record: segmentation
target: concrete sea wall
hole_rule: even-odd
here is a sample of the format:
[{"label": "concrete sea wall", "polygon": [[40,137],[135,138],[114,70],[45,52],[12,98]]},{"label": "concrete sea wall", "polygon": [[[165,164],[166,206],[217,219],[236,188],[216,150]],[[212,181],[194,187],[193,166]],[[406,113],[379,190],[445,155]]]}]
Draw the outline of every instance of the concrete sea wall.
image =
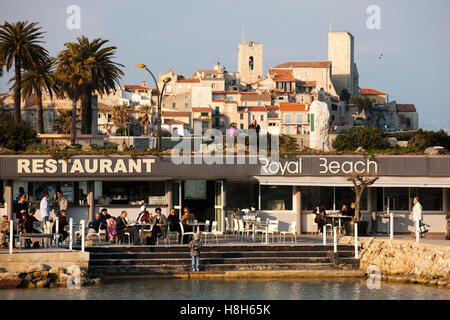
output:
[{"label": "concrete sea wall", "polygon": [[[370,265],[374,265],[378,267],[384,280],[417,283],[442,286],[450,288],[450,247],[400,240],[395,240],[368,238],[359,238],[360,250],[360,270],[367,271]],[[354,244],[354,237],[342,237],[339,242],[343,244]]]}]

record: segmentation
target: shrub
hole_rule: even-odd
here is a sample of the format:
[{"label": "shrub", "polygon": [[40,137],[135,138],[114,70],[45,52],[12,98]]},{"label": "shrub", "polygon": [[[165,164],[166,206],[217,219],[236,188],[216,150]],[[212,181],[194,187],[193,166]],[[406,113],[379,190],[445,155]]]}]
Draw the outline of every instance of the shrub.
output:
[{"label": "shrub", "polygon": [[389,148],[389,144],[383,132],[376,128],[362,127],[353,127],[343,134],[336,137],[332,144],[333,148],[338,151],[355,151],[359,146],[363,147],[367,150],[381,149],[381,150]]},{"label": "shrub", "polygon": [[426,131],[419,129],[412,137],[408,142],[408,147],[413,148],[417,148],[423,150],[429,147],[437,146],[441,146],[450,151],[450,137],[444,130],[440,130],[436,132],[434,131]]},{"label": "shrub", "polygon": [[16,124],[12,119],[0,119],[0,147],[2,147],[16,151],[20,150],[24,150],[30,144],[31,144],[36,137],[37,133],[32,127],[25,123]]}]

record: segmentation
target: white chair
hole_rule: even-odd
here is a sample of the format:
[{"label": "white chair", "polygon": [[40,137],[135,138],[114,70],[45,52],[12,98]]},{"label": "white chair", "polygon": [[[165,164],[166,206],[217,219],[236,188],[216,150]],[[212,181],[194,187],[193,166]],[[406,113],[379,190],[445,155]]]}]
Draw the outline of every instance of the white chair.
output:
[{"label": "white chair", "polygon": [[238,219],[234,218],[233,221],[233,231],[235,234],[237,239],[239,236],[239,229],[240,231],[239,226]]},{"label": "white chair", "polygon": [[205,237],[205,245],[207,242],[207,237],[208,235],[215,236],[216,238],[216,242],[218,245],[218,236],[219,234],[222,235],[222,232],[218,231],[217,228],[217,221],[213,221],[210,232],[206,231],[202,233]]},{"label": "white chair", "polygon": [[272,234],[272,242],[274,242],[274,238],[276,232],[277,234],[279,231],[279,221],[277,220],[269,220],[268,233],[271,234]]},{"label": "white chair", "polygon": [[86,237],[87,241],[90,237],[96,237],[98,238],[98,242],[101,243],[101,239],[102,235],[104,238],[105,234],[105,230],[100,230],[100,228],[98,232],[89,232],[89,230],[94,230],[90,228],[88,228],[88,234],[87,232]]},{"label": "white chair", "polygon": [[296,244],[296,221],[293,221],[290,225],[288,231],[282,231],[280,232],[280,236],[283,236],[284,241],[283,241],[285,244],[286,240],[286,235],[291,235],[291,239],[294,244],[294,240]]},{"label": "white chair", "polygon": [[234,230],[232,226],[230,226],[230,222],[228,217],[225,217],[225,238],[230,231],[232,233]]},{"label": "white chair", "polygon": [[167,231],[167,236],[165,237],[169,240],[168,241],[170,245],[170,236],[175,235],[177,240],[175,241],[178,241],[178,238],[180,233],[177,231],[171,231],[169,227],[169,225]]},{"label": "white chair", "polygon": [[[206,220],[205,223],[204,230],[199,232],[201,233],[199,235],[201,240],[201,236],[209,233],[210,221],[211,220]],[[205,244],[206,242],[206,235],[205,237]]]},{"label": "white chair", "polygon": [[[130,245],[130,234],[129,232],[125,232],[124,235],[125,236],[126,236],[128,241],[128,245]],[[121,240],[119,240],[118,236],[116,236],[116,244],[120,244],[119,243],[123,241]]]},{"label": "white chair", "polygon": [[239,231],[239,233],[241,237],[241,241],[243,241],[245,233],[246,235],[247,233],[247,239],[248,237],[250,232],[253,232],[253,230],[249,228],[244,225],[244,221],[242,219],[238,219]]},{"label": "white chair", "polygon": [[[264,234],[266,233],[266,229],[265,227],[263,228],[258,228],[259,226],[257,225],[254,231],[255,233],[255,237],[257,238],[258,233]],[[259,222],[261,222],[261,218],[259,217],[257,217],[256,221]]]},{"label": "white chair", "polygon": [[195,234],[195,232],[184,232],[184,228],[182,223],[180,222],[179,221],[181,233],[181,242],[183,245],[184,238],[183,240],[184,236],[185,235],[190,235],[194,236]]}]

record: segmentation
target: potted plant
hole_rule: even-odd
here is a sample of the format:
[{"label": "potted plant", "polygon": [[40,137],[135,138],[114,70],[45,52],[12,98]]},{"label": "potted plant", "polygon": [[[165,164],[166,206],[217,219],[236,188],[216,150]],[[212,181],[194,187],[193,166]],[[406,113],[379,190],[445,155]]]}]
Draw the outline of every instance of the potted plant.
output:
[{"label": "potted plant", "polygon": [[368,223],[369,222],[361,220],[360,209],[360,201],[364,191],[367,187],[373,184],[380,177],[373,175],[369,175],[362,173],[355,172],[350,175],[347,180],[352,182],[353,186],[352,188],[355,193],[355,214],[353,218],[350,222],[345,225],[345,229],[346,235],[354,236],[354,223],[358,223],[358,235],[367,235]]}]

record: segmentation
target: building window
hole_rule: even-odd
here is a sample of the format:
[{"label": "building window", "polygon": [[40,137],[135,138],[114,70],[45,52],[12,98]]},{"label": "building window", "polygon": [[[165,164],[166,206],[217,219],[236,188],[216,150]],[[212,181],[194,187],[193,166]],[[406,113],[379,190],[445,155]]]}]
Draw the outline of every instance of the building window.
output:
[{"label": "building window", "polygon": [[264,121],[264,115],[261,115],[260,117],[260,121]]},{"label": "building window", "polygon": [[[225,208],[229,209],[244,208],[249,208],[253,207],[258,210],[258,183],[238,182],[224,182],[224,188],[226,192],[225,202]],[[244,194],[246,195],[245,197],[241,196]]]},{"label": "building window", "polygon": [[251,119],[254,120],[255,120],[255,115],[252,114]]},{"label": "building window", "polygon": [[296,115],[297,119],[297,123],[302,123],[302,114],[298,114]]},{"label": "building window", "polygon": [[261,210],[280,211],[285,211],[292,210],[293,204],[292,194],[293,190],[292,191],[292,186],[273,186],[261,185]]},{"label": "building window", "polygon": [[290,126],[286,126],[285,128],[285,132],[286,134],[290,134]]},{"label": "building window", "polygon": [[240,120],[243,120],[244,119],[244,115],[242,112],[240,115]]},{"label": "building window", "polygon": [[291,122],[291,115],[289,114],[285,114],[285,123],[288,124]]},{"label": "building window", "polygon": [[187,103],[185,103],[185,108],[189,108],[189,104]]},{"label": "building window", "polygon": [[241,123],[240,125],[240,129],[243,130],[244,130],[244,124]]},{"label": "building window", "polygon": [[409,188],[393,187],[389,188],[384,188],[384,205],[387,205],[388,201],[387,199],[389,198],[389,205],[391,210],[400,210],[409,211]]},{"label": "building window", "polygon": [[248,106],[248,102],[246,100],[244,103],[244,106]]},{"label": "building window", "polygon": [[333,201],[334,197],[333,196],[334,192],[333,187],[301,187],[302,201],[302,206],[304,209],[309,211],[312,210],[320,204],[318,203],[323,203],[326,210],[333,210]]},{"label": "building window", "polygon": [[176,108],[176,103],[172,103],[172,108]]},{"label": "building window", "polygon": [[421,204],[424,211],[443,211],[443,192],[442,188],[410,188],[411,207],[412,205],[412,200],[415,196],[419,196],[419,201]]},{"label": "building window", "polygon": [[214,83],[211,84],[212,89],[216,88],[216,84]]},{"label": "building window", "polygon": [[258,106],[262,106],[262,102],[259,100],[258,102]]},{"label": "building window", "polygon": [[191,97],[189,95],[185,95],[185,99],[187,100]]},{"label": "building window", "polygon": [[249,70],[252,71],[254,67],[254,60],[253,56],[250,56],[249,59]]},{"label": "building window", "polygon": [[220,114],[220,108],[221,107],[217,106],[215,108],[215,114],[218,115]]}]

